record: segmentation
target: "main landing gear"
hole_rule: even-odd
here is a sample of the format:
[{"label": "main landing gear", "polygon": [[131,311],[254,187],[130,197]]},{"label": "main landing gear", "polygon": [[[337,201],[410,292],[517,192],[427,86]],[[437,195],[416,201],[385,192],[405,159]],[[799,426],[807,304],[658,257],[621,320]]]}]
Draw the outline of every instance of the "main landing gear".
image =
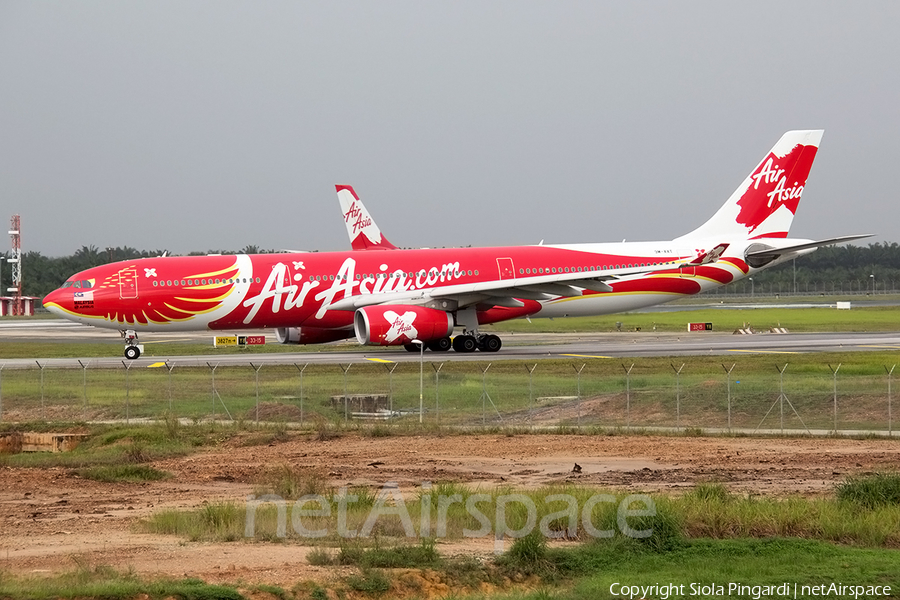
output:
[{"label": "main landing gear", "polygon": [[[454,337],[451,343],[451,338],[447,337],[434,340],[425,344],[426,348],[435,352],[446,352],[452,347],[454,351],[462,353],[469,353],[478,350],[485,352],[495,352],[499,351],[502,345],[502,341],[498,336],[491,334],[473,334],[465,332],[462,334]],[[410,352],[420,352],[420,347],[416,344],[407,344],[403,347]]]},{"label": "main landing gear", "polygon": [[[451,347],[451,338],[445,337],[425,343],[425,348],[435,352],[447,352]],[[407,344],[403,347],[410,352],[420,352],[420,348],[418,344]]]},{"label": "main landing gear", "polygon": [[484,352],[495,352],[499,351],[502,345],[502,341],[498,336],[491,334],[471,334],[466,332],[461,335],[457,336],[453,339],[453,349],[457,352],[468,353],[477,350]]},{"label": "main landing gear", "polygon": [[125,340],[125,346],[124,355],[127,359],[132,360],[139,358],[144,347],[138,343],[138,338],[136,332],[133,330],[126,330],[122,332],[122,336]]}]

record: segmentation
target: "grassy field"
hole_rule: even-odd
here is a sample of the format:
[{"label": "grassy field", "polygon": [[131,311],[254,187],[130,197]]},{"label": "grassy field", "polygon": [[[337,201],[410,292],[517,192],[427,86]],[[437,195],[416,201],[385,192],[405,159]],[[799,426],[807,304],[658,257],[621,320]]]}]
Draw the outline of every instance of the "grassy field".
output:
[{"label": "grassy field", "polygon": [[[457,539],[484,524],[461,506],[476,493],[483,494],[478,505],[493,531],[501,529],[493,507],[504,493],[530,499],[537,508],[537,522],[580,542],[549,548],[546,536],[538,531],[508,541],[507,552],[489,564],[478,566],[440,556],[432,538],[401,542],[405,530],[396,516],[379,516],[374,535],[350,540],[337,538],[335,517],[304,517],[301,524],[309,530],[321,529],[332,533],[315,541],[321,547],[310,555],[309,562],[319,565],[357,565],[362,573],[343,583],[353,589],[367,581],[382,592],[406,593],[403,578],[373,568],[428,568],[444,573],[444,582],[475,587],[484,583],[501,587],[515,581],[540,582],[540,592],[512,593],[510,598],[614,598],[626,595],[613,584],[639,585],[670,584],[680,587],[671,597],[774,597],[790,595],[815,598],[816,594],[802,586],[837,584],[863,587],[853,593],[859,598],[895,597],[900,585],[900,532],[900,474],[881,474],[850,479],[839,485],[831,499],[768,499],[734,495],[718,484],[702,484],[682,497],[653,495],[655,514],[628,518],[629,527],[652,532],[646,537],[625,536],[612,501],[592,505],[589,519],[597,528],[611,531],[607,539],[588,536],[559,511],[567,506],[559,497],[560,493],[576,499],[579,515],[588,501],[603,490],[570,486],[528,490],[509,489],[475,490],[454,483],[436,487],[430,492],[435,498],[457,496],[457,502],[445,512],[447,525],[438,538]],[[145,530],[196,540],[309,543],[311,539],[300,537],[289,527],[279,533],[277,512],[272,504],[255,508],[254,537],[245,539],[245,509],[227,502],[185,511],[163,510],[142,523]],[[282,469],[269,472],[269,484],[258,493],[294,491],[289,499],[317,493],[336,503],[335,494],[314,481],[291,481],[291,471]],[[346,525],[350,530],[364,528],[367,516],[378,501],[369,491],[349,490],[359,498],[349,507]],[[404,505],[419,536],[423,507],[430,507],[429,525],[440,522],[440,500],[423,503],[420,495],[405,499]],[[507,530],[526,530],[526,511],[508,510],[504,522]],[[790,592],[762,591],[754,586],[778,586],[787,584]],[[744,585],[727,593],[716,590],[716,585]],[[659,590],[635,597],[664,597]],[[868,588],[887,585],[893,589],[887,593]]]},{"label": "grassy field", "polygon": [[[534,319],[530,322],[520,319],[489,326],[484,329],[497,332],[534,333],[611,332],[620,330],[616,323],[621,323],[621,331],[666,332],[685,332],[689,322],[712,322],[715,331],[732,331],[748,325],[759,331],[766,331],[771,327],[784,327],[793,332],[867,332],[900,330],[900,306],[854,308],[848,311],[825,308],[771,308],[758,301],[759,308],[704,309],[669,312],[624,313],[595,317],[581,317],[553,319]],[[123,344],[112,331],[109,339],[95,342],[19,342],[0,345],[0,359],[33,358],[67,358],[120,357]],[[298,355],[298,360],[302,360],[302,354],[309,352],[365,350],[353,342],[336,345],[289,346],[274,344],[242,348],[228,347],[214,349],[216,354],[290,353]],[[208,354],[213,351],[211,344],[191,342],[170,342],[156,343],[151,340],[145,344],[146,356],[162,356]]]},{"label": "grassy field", "polygon": [[[784,368],[785,428],[832,429],[835,425],[835,382],[837,386],[837,429],[888,429],[888,370],[900,361],[895,351],[804,354],[633,358],[629,360],[574,358],[539,361],[457,362],[444,364],[438,376],[427,364],[424,385],[425,420],[431,425],[578,425],[602,427],[639,426],[728,427],[735,428],[780,427],[780,406],[763,419],[782,392],[779,370]],[[261,421],[302,422],[316,421],[339,422],[345,419],[344,393],[377,396],[384,407],[407,413],[391,422],[418,421],[419,393],[418,364],[395,364],[393,372],[380,363],[356,363],[345,373],[339,365],[309,365],[300,376],[301,357],[296,365],[264,366],[257,375],[250,366],[197,367],[110,369],[33,368],[0,370],[3,421],[71,421],[157,417],[166,412],[181,418],[256,421],[258,400]],[[347,413],[360,409],[347,403]],[[840,368],[836,379],[829,367]]]},{"label": "grassy field", "polygon": [[533,319],[531,323],[524,320],[515,320],[497,324],[492,327],[498,332],[612,332],[618,330],[617,323],[621,323],[622,331],[651,331],[670,332],[686,332],[688,322],[712,322],[714,331],[732,331],[749,325],[759,331],[767,331],[772,327],[783,327],[793,332],[852,332],[897,331],[900,327],[900,307],[869,307],[838,311],[832,308],[769,308],[759,304],[760,308],[703,309],[666,312],[624,313],[603,316],[554,319]]},{"label": "grassy field", "polygon": [[[854,590],[829,597],[869,599],[896,597],[900,582],[899,551],[848,547],[801,539],[772,538],[723,540],[698,539],[680,541],[669,549],[655,549],[625,541],[601,541],[565,549],[548,549],[522,543],[492,565],[459,557],[447,558],[425,550],[380,551],[376,554],[350,551],[337,553],[338,564],[356,567],[354,574],[332,578],[329,583],[298,582],[290,588],[239,582],[229,585],[211,585],[196,579],[145,578],[104,567],[86,565],[71,572],[55,577],[13,576],[0,572],[0,597],[28,600],[102,598],[108,600],[130,600],[134,598],[183,598],[187,600],[265,598],[296,600],[339,598],[422,598],[431,588],[445,591],[437,597],[464,599],[559,600],[594,598],[623,598],[622,586],[637,586],[635,598],[716,598],[729,597],[757,600],[761,598],[822,598],[823,588],[812,594],[812,586],[851,585]],[[386,564],[382,559],[398,558],[403,562],[387,561],[386,567],[369,567],[366,563]],[[647,588],[652,585],[670,586],[664,594]],[[454,592],[450,593],[431,584],[435,579]],[[787,585],[784,590],[763,587]]]}]

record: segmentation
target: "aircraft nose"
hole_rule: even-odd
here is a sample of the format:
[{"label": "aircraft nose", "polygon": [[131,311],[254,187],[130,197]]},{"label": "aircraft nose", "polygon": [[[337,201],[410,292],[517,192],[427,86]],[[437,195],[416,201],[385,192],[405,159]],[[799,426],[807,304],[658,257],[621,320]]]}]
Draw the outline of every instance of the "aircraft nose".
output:
[{"label": "aircraft nose", "polygon": [[72,311],[73,307],[73,299],[70,289],[68,294],[61,288],[53,291],[46,295],[43,300],[43,306],[50,312],[59,316],[63,316],[66,311]]}]

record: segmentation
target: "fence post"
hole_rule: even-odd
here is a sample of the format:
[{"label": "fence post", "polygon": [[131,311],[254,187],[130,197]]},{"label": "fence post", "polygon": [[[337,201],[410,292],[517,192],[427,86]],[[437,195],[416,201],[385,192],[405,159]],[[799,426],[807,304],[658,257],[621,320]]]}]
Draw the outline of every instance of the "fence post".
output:
[{"label": "fence post", "polygon": [[216,398],[218,397],[229,420],[233,421],[234,420],[224,402],[218,394],[215,384],[215,371],[218,367],[218,363],[214,366],[207,362],[207,364],[211,371],[212,391],[212,403],[213,415],[212,413],[213,424],[215,424],[216,416]]},{"label": "fence post", "polygon": [[732,425],[731,418],[731,390],[730,386],[731,380],[731,374],[737,363],[734,363],[731,368],[726,368],[724,364],[722,366],[726,373],[727,385],[727,427],[729,432],[731,432]]},{"label": "fence post", "polygon": [[251,361],[250,365],[255,371],[255,393],[256,397],[255,416],[255,421],[257,428],[259,425],[259,372],[262,366],[262,364],[255,366]]},{"label": "fence post", "polygon": [[211,371],[211,383],[212,387],[211,392],[212,420],[213,425],[215,425],[216,418],[216,407],[215,398],[217,393],[216,389],[215,380],[215,371],[218,367],[218,363],[214,366],[207,362],[207,365]]},{"label": "fence post", "polygon": [[486,423],[486,402],[489,401],[497,414],[500,421],[502,422],[502,416],[493,401],[486,389],[486,373],[491,367],[492,363],[490,363],[483,369],[482,376],[482,394],[481,398],[482,402],[482,417],[483,427]]},{"label": "fence post", "polygon": [[124,361],[121,362],[125,368],[126,372],[125,376],[126,382],[126,424],[130,424],[130,369],[132,363]]},{"label": "fence post", "polygon": [[444,364],[443,362],[437,367],[434,366],[434,363],[430,363],[432,367],[435,372],[435,405],[436,423],[439,428],[440,426],[439,397],[439,374]]},{"label": "fence post", "polygon": [[4,365],[0,364],[0,422],[2,422],[3,413],[2,394],[2,370],[4,366]]},{"label": "fence post", "polygon": [[888,376],[888,429],[889,437],[892,437],[892,401],[891,384],[892,374],[896,365],[895,363],[889,371],[885,365],[884,367],[886,372]]},{"label": "fence post", "polygon": [[83,421],[87,422],[86,416],[86,412],[88,403],[86,391],[86,371],[90,361],[86,363],[82,363],[82,361],[78,360],[79,365],[82,367],[83,373],[83,413],[82,417]]},{"label": "fence post", "polygon": [[534,397],[533,390],[533,373],[537,366],[537,362],[536,364],[530,368],[526,365],[524,365],[529,374],[529,415],[528,420],[532,427],[532,429],[534,424],[533,421]]},{"label": "fence post", "polygon": [[388,370],[389,376],[389,409],[392,415],[393,413],[393,389],[392,378],[394,370],[399,366],[399,363],[394,363],[390,366],[383,363],[383,366]]},{"label": "fence post", "polygon": [[832,368],[830,364],[828,366],[833,374],[833,430],[836,435],[838,430],[837,425],[838,411],[837,388],[837,374],[840,368],[842,363],[838,364],[837,368]]},{"label": "fence post", "polygon": [[339,366],[343,373],[343,390],[345,409],[345,423],[347,423],[349,419],[348,401],[347,390],[347,374],[349,370],[353,363],[349,363],[345,369],[341,363]]},{"label": "fence post", "polygon": [[42,420],[46,422],[45,409],[44,386],[44,371],[45,365],[41,365],[39,361],[35,361],[38,366],[40,370],[40,383],[41,405],[41,410]]},{"label": "fence post", "polygon": [[299,369],[300,375],[300,390],[299,394],[300,402],[300,425],[302,429],[304,419],[304,406],[303,402],[304,386],[304,372],[307,367],[309,363],[305,364],[302,369],[295,363],[294,364],[295,368]]},{"label": "fence post", "polygon": [[175,367],[175,363],[169,364],[168,359],[165,363],[168,373],[168,393],[169,407],[169,411],[171,414],[173,409],[172,398],[172,372]]},{"label": "fence post", "polygon": [[626,376],[626,426],[630,429],[630,374],[634,366],[634,362],[632,365],[626,368],[624,364],[622,364],[622,367],[625,372]]},{"label": "fence post", "polygon": [[581,412],[580,408],[581,398],[581,384],[580,386],[581,373],[586,366],[585,362],[580,369],[575,368],[575,365],[571,365],[577,374],[577,406],[576,404],[577,427],[580,428],[581,424]]},{"label": "fence post", "polygon": [[680,428],[680,374],[685,366],[684,362],[681,367],[676,369],[673,364],[670,364],[676,375],[676,429]]}]

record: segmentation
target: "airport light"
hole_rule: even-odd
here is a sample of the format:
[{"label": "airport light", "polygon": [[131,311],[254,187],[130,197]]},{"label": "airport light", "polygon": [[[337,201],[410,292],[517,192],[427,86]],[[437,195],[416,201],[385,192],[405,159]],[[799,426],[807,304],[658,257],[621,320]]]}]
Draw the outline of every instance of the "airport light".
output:
[{"label": "airport light", "polygon": [[875,275],[871,273],[870,277],[872,281],[872,293],[874,296],[875,292]]},{"label": "airport light", "polygon": [[751,297],[754,297],[755,295],[755,285],[752,277],[749,277],[749,280],[751,284]]},{"label": "airport light", "polygon": [[419,410],[419,423],[423,424],[423,413],[424,409],[423,398],[423,369],[424,347],[424,342],[417,339],[410,341],[420,347],[420,390],[419,399],[420,403]]}]

